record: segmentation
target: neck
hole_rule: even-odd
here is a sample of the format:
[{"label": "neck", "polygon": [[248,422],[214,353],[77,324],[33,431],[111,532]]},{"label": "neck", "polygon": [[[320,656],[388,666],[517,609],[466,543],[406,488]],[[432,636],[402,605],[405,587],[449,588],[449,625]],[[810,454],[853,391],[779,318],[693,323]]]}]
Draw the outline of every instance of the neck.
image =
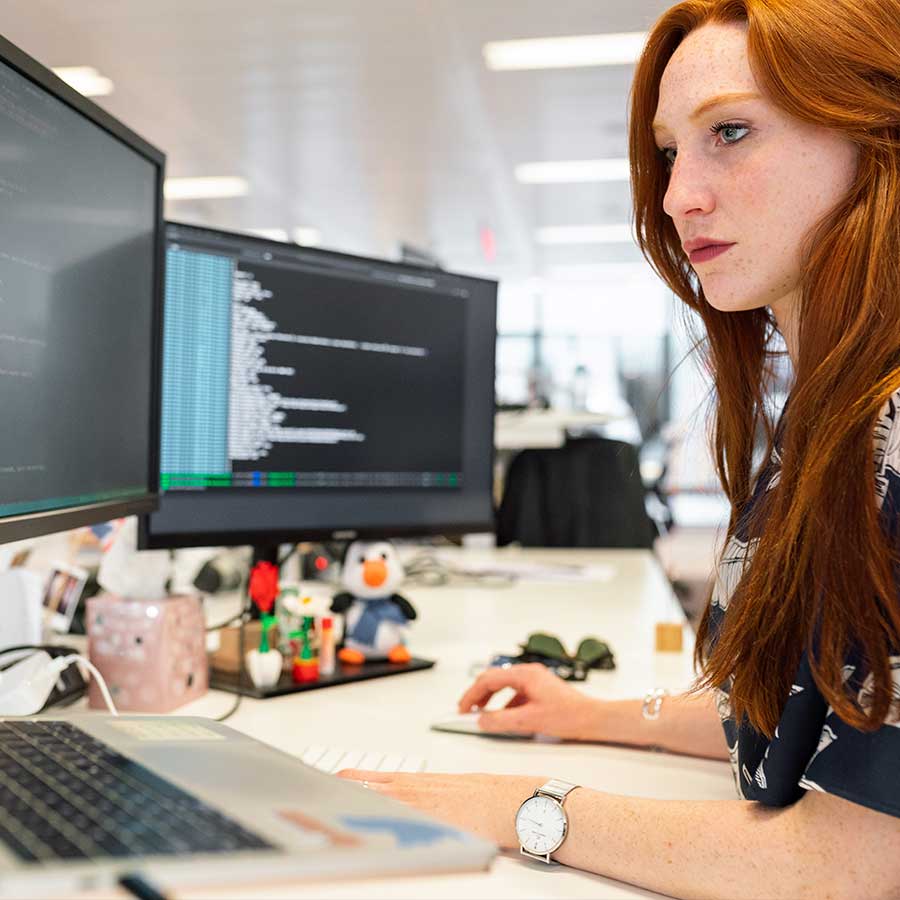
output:
[{"label": "neck", "polygon": [[775,318],[779,330],[785,342],[792,363],[796,369],[799,354],[798,335],[799,318],[798,314],[799,304],[799,292],[795,291],[770,304],[770,308]]}]

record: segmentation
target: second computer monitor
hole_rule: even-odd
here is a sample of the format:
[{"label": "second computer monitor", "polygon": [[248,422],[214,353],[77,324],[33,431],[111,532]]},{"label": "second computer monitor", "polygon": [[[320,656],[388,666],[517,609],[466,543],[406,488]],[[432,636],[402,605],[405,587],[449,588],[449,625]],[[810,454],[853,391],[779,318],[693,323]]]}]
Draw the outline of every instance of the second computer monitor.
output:
[{"label": "second computer monitor", "polygon": [[0,38],[0,418],[0,542],[26,539],[154,509],[158,479],[158,363],[163,254],[162,215],[164,155],[10,43]]},{"label": "second computer monitor", "polygon": [[307,538],[452,533],[493,528],[492,472],[496,282],[439,271],[316,250],[214,230],[170,223],[167,230],[160,509],[144,521],[142,544],[155,547],[246,543],[263,544]]}]

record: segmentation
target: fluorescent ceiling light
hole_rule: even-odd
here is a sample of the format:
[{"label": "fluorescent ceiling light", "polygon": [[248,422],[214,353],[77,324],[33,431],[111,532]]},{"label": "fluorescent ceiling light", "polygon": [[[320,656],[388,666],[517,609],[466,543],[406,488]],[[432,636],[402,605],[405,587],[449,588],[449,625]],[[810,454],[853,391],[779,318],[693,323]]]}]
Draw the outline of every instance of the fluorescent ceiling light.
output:
[{"label": "fluorescent ceiling light", "polygon": [[96,68],[85,66],[77,66],[73,67],[57,67],[52,69],[54,73],[78,92],[85,96],[105,96],[111,94],[114,89],[113,82],[108,78],[100,74]]},{"label": "fluorescent ceiling light", "polygon": [[621,224],[586,225],[574,226],[550,226],[537,229],[535,236],[538,243],[545,245],[612,243],[630,243],[634,241],[633,231],[631,224]]},{"label": "fluorescent ceiling light", "polygon": [[245,229],[246,232],[253,235],[275,241],[288,242],[288,234],[285,229],[277,228],[253,228],[251,229]]},{"label": "fluorescent ceiling light", "polygon": [[249,185],[245,178],[233,176],[211,176],[207,177],[170,177],[165,180],[164,192],[166,199],[173,200],[230,198],[244,196],[249,193]]},{"label": "fluorescent ceiling light", "polygon": [[321,237],[319,230],[312,227],[302,226],[298,226],[293,229],[292,235],[293,240],[296,244],[304,246],[315,247],[319,245]]},{"label": "fluorescent ceiling light", "polygon": [[528,184],[574,183],[628,181],[630,176],[629,161],[625,157],[604,159],[559,161],[526,163],[516,166],[515,177],[519,182]]},{"label": "fluorescent ceiling light", "polygon": [[488,68],[497,71],[631,64],[636,62],[643,48],[646,38],[646,32],[604,34],[490,42],[484,45],[483,54]]}]

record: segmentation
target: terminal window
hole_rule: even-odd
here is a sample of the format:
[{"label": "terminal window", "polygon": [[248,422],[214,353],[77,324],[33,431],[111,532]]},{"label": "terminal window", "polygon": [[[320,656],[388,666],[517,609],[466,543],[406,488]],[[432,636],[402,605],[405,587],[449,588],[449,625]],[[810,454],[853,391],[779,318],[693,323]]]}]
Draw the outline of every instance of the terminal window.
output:
[{"label": "terminal window", "polygon": [[207,490],[221,488],[432,488],[445,491],[462,488],[466,297],[400,280],[264,258],[247,260],[236,253],[172,242],[167,252],[161,465],[161,485],[164,490]]}]

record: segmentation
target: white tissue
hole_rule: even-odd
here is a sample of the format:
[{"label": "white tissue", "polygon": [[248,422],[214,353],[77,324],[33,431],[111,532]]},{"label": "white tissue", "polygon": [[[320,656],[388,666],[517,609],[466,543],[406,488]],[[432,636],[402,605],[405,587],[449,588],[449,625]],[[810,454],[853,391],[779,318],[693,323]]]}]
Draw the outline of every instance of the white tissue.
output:
[{"label": "white tissue", "polygon": [[166,550],[146,551],[137,551],[137,520],[133,516],[124,521],[101,560],[97,581],[104,590],[120,596],[143,600],[158,600],[167,596],[166,584],[171,570],[170,552]]}]

